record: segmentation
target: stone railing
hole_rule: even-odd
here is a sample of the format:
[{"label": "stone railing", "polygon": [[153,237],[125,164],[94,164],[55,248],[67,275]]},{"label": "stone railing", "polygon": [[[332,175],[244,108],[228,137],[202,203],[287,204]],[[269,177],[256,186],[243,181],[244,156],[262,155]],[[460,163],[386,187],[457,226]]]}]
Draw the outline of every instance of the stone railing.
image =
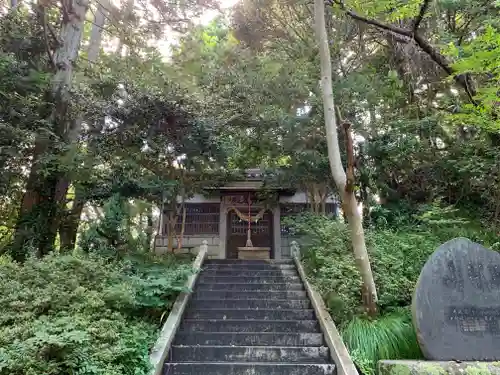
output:
[{"label": "stone railing", "polygon": [[195,271],[188,279],[185,284],[185,288],[190,292],[183,292],[179,294],[166,321],[154,346],[150,355],[150,362],[152,366],[151,375],[161,375],[163,366],[171,346],[173,340],[181,321],[182,317],[199,274],[199,272],[207,256],[208,250],[208,246],[207,241],[203,241],[203,244],[200,246],[197,257],[193,263],[193,267]]},{"label": "stone railing", "polygon": [[300,247],[297,241],[292,241],[290,245],[290,251],[292,258],[296,258],[300,260],[301,256],[300,251]]},{"label": "stone railing", "polygon": [[300,247],[297,241],[292,241],[291,246],[291,254],[295,262],[298,272],[307,292],[318,319],[327,344],[330,350],[331,359],[335,362],[338,375],[358,375],[358,372],[341,337],[339,332],[332,319],[321,296],[308,281],[303,267],[300,261]]}]

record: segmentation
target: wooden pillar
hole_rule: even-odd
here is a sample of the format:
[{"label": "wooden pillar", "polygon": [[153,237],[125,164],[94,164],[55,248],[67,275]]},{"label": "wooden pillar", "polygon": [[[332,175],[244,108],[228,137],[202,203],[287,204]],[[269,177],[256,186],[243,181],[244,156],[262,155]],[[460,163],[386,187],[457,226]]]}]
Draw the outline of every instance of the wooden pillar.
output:
[{"label": "wooden pillar", "polygon": [[226,259],[226,253],[227,231],[227,207],[224,201],[223,196],[221,199],[220,207],[219,230],[219,254],[218,259]]},{"label": "wooden pillar", "polygon": [[280,259],[282,258],[281,249],[281,240],[280,217],[280,208],[279,203],[273,210],[273,238],[274,254],[274,258],[276,259]]}]

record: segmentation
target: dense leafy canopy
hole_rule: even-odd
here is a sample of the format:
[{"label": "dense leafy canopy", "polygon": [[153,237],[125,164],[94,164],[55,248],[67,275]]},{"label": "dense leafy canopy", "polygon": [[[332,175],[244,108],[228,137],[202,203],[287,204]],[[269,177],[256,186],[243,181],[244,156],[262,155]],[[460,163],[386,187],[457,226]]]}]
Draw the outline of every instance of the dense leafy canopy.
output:
[{"label": "dense leafy canopy", "polygon": [[[313,213],[321,214],[326,197],[337,194],[331,177],[322,106],[318,49],[314,31],[313,3],[307,0],[243,0],[205,25],[195,21],[197,17],[220,6],[217,1],[126,1],[118,6],[114,2],[90,0],[87,7],[75,1],[25,3],[14,0],[0,4],[0,252],[6,255],[1,264],[0,297],[3,306],[10,306],[1,323],[0,373],[29,373],[129,374],[132,368],[145,369],[145,354],[155,331],[150,319],[166,306],[157,297],[157,291],[168,302],[178,289],[177,266],[173,266],[172,279],[158,281],[158,291],[142,290],[153,286],[123,265],[132,256],[149,251],[157,227],[159,206],[177,210],[176,196],[187,197],[229,179],[236,168],[260,167],[268,172],[267,186],[295,186],[307,191]],[[439,242],[460,234],[493,246],[500,219],[500,10],[498,1],[467,0],[327,0],[326,17],[342,157],[346,159],[344,123],[353,125],[355,194],[363,208],[382,314],[407,305],[421,264]],[[343,227],[335,222],[298,222],[296,229],[314,237],[304,260],[333,312],[343,324],[359,311],[360,283]],[[375,355],[357,354],[357,359],[364,372],[371,372]],[[155,274],[158,265],[152,259],[141,259],[138,267]],[[451,230],[447,213],[459,209],[458,232]],[[102,274],[102,283],[89,285],[87,271]],[[123,335],[125,341],[115,343],[101,330]],[[9,295],[11,279],[19,285],[15,294]],[[353,280],[353,284],[338,284],[339,278]],[[67,17],[70,8],[82,17]]]}]

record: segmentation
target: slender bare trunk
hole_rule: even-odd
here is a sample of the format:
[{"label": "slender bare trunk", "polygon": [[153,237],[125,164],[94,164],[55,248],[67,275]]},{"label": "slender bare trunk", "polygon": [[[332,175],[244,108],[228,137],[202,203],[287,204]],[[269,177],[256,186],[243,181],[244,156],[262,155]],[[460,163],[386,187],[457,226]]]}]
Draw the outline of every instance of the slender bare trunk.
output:
[{"label": "slender bare trunk", "polygon": [[174,248],[174,244],[175,228],[177,219],[177,215],[175,215],[173,211],[169,211],[168,224],[168,231],[167,246],[167,250],[169,253],[173,252]]},{"label": "slender bare trunk", "polygon": [[321,193],[320,192],[321,206],[321,213],[322,215],[326,215],[327,214],[326,209],[326,202],[328,195],[328,190],[327,186],[322,186]]},{"label": "slender bare trunk", "polygon": [[181,228],[180,233],[178,237],[178,244],[177,248],[180,249],[182,248],[184,233],[185,233],[186,215],[187,214],[185,204],[183,204],[182,211],[182,215]]},{"label": "slender bare trunk", "polygon": [[315,183],[311,186],[313,186],[313,193],[315,209],[314,210],[315,214],[318,215],[320,214],[320,199],[319,188],[317,184]]},{"label": "slender bare trunk", "polygon": [[323,0],[315,0],[315,24],[320,53],[321,71],[321,85],[323,97],[324,113],[329,158],[332,175],[342,200],[343,208],[347,217],[355,259],[363,281],[363,303],[367,313],[376,314],[377,293],[365,241],[362,223],[362,218],[357,208],[357,202],[352,186],[353,180],[349,182],[341,160],[332,84],[332,74],[331,61],[325,19],[325,8]]}]

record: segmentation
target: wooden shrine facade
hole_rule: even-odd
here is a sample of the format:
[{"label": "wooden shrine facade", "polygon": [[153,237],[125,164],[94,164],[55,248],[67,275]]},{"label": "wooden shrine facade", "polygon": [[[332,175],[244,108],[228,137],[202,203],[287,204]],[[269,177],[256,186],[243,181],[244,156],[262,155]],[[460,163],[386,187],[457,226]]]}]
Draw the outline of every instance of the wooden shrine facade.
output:
[{"label": "wooden shrine facade", "polygon": [[[295,215],[310,209],[307,196],[304,192],[277,190],[264,198],[260,192],[261,181],[254,177],[246,181],[235,182],[215,190],[208,191],[203,195],[196,195],[185,202],[186,216],[184,223],[184,234],[181,241],[183,251],[198,247],[205,239],[208,243],[209,256],[213,258],[228,259],[238,259],[238,251],[248,243],[249,217],[251,242],[254,247],[269,249],[270,259],[290,258],[290,244],[292,240],[289,229],[284,224],[282,218]],[[165,210],[161,218],[160,230],[155,242],[155,250],[159,253],[167,252],[168,247],[168,235],[169,227],[168,222],[169,212]],[[333,198],[329,198],[326,204],[326,210],[327,214],[337,215],[338,206]],[[182,229],[182,221],[179,217],[175,226],[174,247],[177,248],[177,241]]]}]

